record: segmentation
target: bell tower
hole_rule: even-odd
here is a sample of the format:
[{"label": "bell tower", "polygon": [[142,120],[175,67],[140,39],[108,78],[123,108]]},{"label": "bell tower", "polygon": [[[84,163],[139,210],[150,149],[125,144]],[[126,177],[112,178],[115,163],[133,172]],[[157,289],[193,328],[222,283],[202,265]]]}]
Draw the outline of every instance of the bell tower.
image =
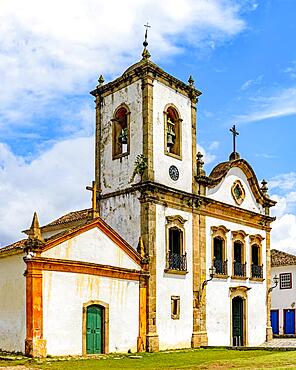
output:
[{"label": "bell tower", "polygon": [[[150,60],[146,31],[142,59],[127,69],[120,77],[106,84],[101,76],[98,85],[91,93],[95,98],[96,108],[96,143],[95,174],[99,197],[98,207],[101,217],[109,224],[132,246],[136,249],[139,243],[141,252],[148,263],[149,278],[147,296],[147,317],[146,340],[143,349],[154,352],[160,348],[157,327],[158,314],[157,309],[157,274],[158,256],[165,255],[166,246],[164,238],[166,223],[176,219],[185,223],[184,230],[191,241],[192,225],[191,214],[180,213],[182,208],[181,199],[184,194],[197,194],[196,171],[196,101],[201,92],[194,87],[194,82],[191,75],[187,84],[170,75]],[[192,310],[192,297],[187,301]],[[167,198],[171,203],[171,208],[168,208]],[[179,205],[174,209],[174,202]],[[190,287],[192,294],[192,283]]]},{"label": "bell tower", "polygon": [[[153,182],[171,189],[176,189],[190,193],[197,193],[195,178],[196,174],[196,101],[201,92],[194,87],[194,82],[191,76],[186,84],[167,73],[150,60],[150,54],[147,48],[148,43],[145,37],[142,59],[130,67],[118,78],[106,84],[100,75],[98,86],[90,93],[95,96],[96,110],[96,129],[95,174],[96,181],[100,195],[100,213],[131,245],[136,246],[138,238],[141,234],[138,229],[132,237],[130,230],[125,231],[127,224],[122,228],[115,224],[114,218],[121,224],[130,222],[135,226],[133,219],[140,216],[135,207],[134,200],[128,205],[123,199],[116,201],[128,194],[130,199],[135,192],[138,184]],[[131,214],[130,205],[133,210],[133,216]],[[117,207],[121,209],[118,214]]]}]

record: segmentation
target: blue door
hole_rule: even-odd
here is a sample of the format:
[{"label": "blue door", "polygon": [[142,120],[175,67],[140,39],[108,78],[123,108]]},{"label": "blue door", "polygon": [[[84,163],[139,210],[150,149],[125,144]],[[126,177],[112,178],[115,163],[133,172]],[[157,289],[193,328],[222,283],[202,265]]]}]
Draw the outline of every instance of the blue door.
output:
[{"label": "blue door", "polygon": [[271,310],[271,323],[273,334],[279,334],[279,311],[277,310]]},{"label": "blue door", "polygon": [[295,310],[293,309],[288,309],[284,310],[284,334],[295,334]]}]

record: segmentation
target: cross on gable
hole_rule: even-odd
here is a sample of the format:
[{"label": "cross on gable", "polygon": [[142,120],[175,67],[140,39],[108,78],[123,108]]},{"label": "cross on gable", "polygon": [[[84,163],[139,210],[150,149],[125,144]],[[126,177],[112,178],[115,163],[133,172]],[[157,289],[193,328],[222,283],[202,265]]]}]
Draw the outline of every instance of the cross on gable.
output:
[{"label": "cross on gable", "polygon": [[99,214],[97,208],[97,186],[96,181],[92,181],[92,186],[86,186],[86,190],[88,190],[92,192],[92,217],[95,218],[99,216]]},{"label": "cross on gable", "polygon": [[236,136],[240,135],[239,134],[238,130],[237,132],[236,129],[235,125],[233,125],[231,129],[230,130],[230,131],[233,135],[233,151],[235,154],[236,150]]}]

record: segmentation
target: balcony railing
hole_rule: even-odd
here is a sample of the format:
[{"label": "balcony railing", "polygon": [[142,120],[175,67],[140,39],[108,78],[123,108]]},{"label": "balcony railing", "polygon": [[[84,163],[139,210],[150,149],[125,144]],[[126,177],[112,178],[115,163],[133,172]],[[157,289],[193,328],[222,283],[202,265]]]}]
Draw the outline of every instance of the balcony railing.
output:
[{"label": "balcony railing", "polygon": [[227,260],[225,261],[220,260],[216,259],[214,259],[213,264],[216,270],[216,274],[225,275],[227,275]]},{"label": "balcony railing", "polygon": [[235,276],[242,277],[246,277],[246,263],[243,264],[239,262],[234,261],[233,266],[233,275]]},{"label": "balcony railing", "polygon": [[183,255],[178,254],[174,253],[169,253],[168,256],[167,265],[167,269],[172,270],[187,271],[187,258],[186,253]]},{"label": "balcony railing", "polygon": [[258,265],[252,264],[251,267],[251,277],[254,278],[261,278],[262,280],[263,276],[263,265]]}]

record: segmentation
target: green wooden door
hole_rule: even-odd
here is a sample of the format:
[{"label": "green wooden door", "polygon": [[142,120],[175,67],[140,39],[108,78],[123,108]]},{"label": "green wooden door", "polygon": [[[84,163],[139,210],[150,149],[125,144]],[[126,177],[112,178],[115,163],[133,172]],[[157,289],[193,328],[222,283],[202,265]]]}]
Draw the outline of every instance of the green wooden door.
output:
[{"label": "green wooden door", "polygon": [[97,305],[87,306],[86,334],[86,350],[88,354],[94,354],[103,352],[103,327],[102,323],[103,319],[103,308]]},{"label": "green wooden door", "polygon": [[243,299],[239,297],[235,297],[232,301],[232,327],[233,345],[236,346],[240,346],[244,345],[243,340]]}]

